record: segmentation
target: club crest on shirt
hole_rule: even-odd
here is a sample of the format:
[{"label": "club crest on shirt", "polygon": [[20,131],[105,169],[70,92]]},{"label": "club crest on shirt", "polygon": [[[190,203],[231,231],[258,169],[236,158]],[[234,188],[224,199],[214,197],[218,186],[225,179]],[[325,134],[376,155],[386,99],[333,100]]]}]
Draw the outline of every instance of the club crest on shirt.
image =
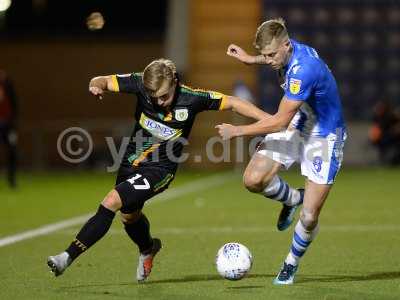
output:
[{"label": "club crest on shirt", "polygon": [[187,120],[188,116],[188,109],[184,108],[185,109],[179,109],[175,110],[175,119],[178,121],[183,121]]},{"label": "club crest on shirt", "polygon": [[300,92],[302,81],[298,79],[291,78],[289,82],[289,89],[292,94],[298,94]]}]

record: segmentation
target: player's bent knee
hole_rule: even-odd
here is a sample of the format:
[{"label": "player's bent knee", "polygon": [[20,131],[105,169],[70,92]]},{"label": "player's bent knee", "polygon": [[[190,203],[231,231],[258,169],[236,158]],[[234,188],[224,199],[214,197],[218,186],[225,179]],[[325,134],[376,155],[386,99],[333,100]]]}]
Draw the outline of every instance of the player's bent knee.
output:
[{"label": "player's bent knee", "polygon": [[122,223],[127,224],[132,224],[137,222],[141,216],[142,214],[142,212],[140,210],[135,212],[127,214],[123,213],[121,213],[121,219]]},{"label": "player's bent knee", "polygon": [[122,202],[118,192],[114,189],[110,191],[103,200],[102,203],[103,206],[115,212],[119,210],[122,206]]},{"label": "player's bent knee", "polygon": [[303,208],[300,214],[300,220],[303,225],[306,229],[311,231],[312,230],[317,226],[318,222],[318,213],[317,211],[313,211],[306,209]]},{"label": "player's bent knee", "polygon": [[246,172],[243,178],[243,182],[246,188],[251,192],[255,193],[259,193],[263,191],[264,189],[269,183],[275,175],[274,173],[267,173],[267,174],[259,172]]},{"label": "player's bent knee", "polygon": [[261,192],[263,189],[263,181],[261,176],[257,173],[256,172],[252,173],[249,172],[244,174],[243,181],[244,185],[250,192],[257,193]]}]

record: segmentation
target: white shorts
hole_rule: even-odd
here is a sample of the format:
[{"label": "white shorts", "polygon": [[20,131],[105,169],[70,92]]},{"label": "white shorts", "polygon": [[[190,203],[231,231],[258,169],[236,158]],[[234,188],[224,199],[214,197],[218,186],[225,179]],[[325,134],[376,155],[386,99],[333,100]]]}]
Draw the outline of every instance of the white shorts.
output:
[{"label": "white shorts", "polygon": [[325,138],[303,136],[296,130],[288,130],[271,134],[266,136],[257,150],[257,153],[265,155],[273,160],[282,164],[287,170],[295,162],[301,163],[301,174],[313,182],[320,184],[333,184],[335,178],[341,166],[343,155],[344,140],[347,138],[345,133],[339,138],[334,133]]}]

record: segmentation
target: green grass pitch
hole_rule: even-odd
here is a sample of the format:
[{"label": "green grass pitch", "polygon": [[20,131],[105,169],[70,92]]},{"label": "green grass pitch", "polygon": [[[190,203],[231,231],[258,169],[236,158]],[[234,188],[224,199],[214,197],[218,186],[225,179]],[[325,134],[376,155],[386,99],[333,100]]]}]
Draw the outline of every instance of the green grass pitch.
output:
[{"label": "green grass pitch", "polygon": [[[150,219],[153,235],[162,239],[164,247],[156,259],[152,274],[145,284],[138,285],[134,279],[137,257],[137,250],[125,234],[117,216],[107,236],[78,259],[62,276],[55,279],[46,267],[46,257],[64,250],[81,226],[76,226],[0,248],[0,299],[234,299],[400,299],[400,194],[399,189],[400,169],[344,169],[340,174],[320,217],[321,231],[303,259],[293,286],[273,286],[272,281],[289,249],[293,227],[284,232],[278,232],[274,227],[281,206],[271,201],[250,193],[243,188],[240,175],[227,176],[224,183],[162,202],[149,203],[144,210]],[[4,182],[0,181],[0,238],[94,211],[115,180],[113,174],[72,172],[68,173],[38,173],[21,175],[20,188],[15,192],[8,189]],[[252,252],[254,259],[253,267],[249,276],[237,282],[230,282],[219,277],[213,264],[217,249],[225,242],[235,241],[245,244]],[[178,171],[177,178],[171,186],[171,191],[210,174]],[[303,179],[297,172],[283,172],[282,176],[294,186],[301,186]]]}]

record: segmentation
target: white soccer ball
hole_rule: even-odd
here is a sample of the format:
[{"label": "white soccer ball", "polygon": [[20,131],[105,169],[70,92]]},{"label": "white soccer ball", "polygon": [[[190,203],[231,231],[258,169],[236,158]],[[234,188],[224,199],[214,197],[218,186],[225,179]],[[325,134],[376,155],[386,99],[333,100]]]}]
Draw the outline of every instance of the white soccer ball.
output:
[{"label": "white soccer ball", "polygon": [[236,242],[232,242],[224,245],[218,250],[216,257],[216,264],[217,270],[220,275],[226,279],[231,280],[239,280],[243,278],[250,270],[252,265],[252,256],[248,248],[241,244]]}]

